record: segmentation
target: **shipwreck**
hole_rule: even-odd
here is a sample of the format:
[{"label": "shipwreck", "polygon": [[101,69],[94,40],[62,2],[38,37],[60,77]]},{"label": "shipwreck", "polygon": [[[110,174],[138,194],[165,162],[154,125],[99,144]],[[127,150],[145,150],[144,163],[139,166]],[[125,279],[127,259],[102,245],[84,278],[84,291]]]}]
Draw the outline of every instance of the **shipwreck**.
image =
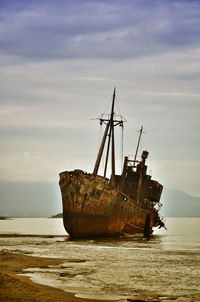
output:
[{"label": "shipwreck", "polygon": [[[115,103],[115,88],[112,99],[111,113],[105,116],[103,115],[99,118],[101,124],[105,124],[105,128],[98,154],[94,167],[93,173],[87,173],[81,170],[67,171],[60,173],[60,179],[59,183],[61,191],[63,207],[63,222],[67,233],[74,238],[84,238],[104,236],[114,236],[122,234],[128,234],[143,233],[146,237],[153,232],[153,227],[164,227],[164,223],[158,214],[161,206],[160,199],[163,187],[158,181],[154,180],[147,173],[146,161],[148,156],[148,151],[143,151],[140,160],[137,160],[138,151],[143,128],[141,127],[137,144],[135,156],[132,160],[125,156],[121,175],[116,175],[115,170],[115,145],[114,128],[119,125],[123,127],[124,121],[123,117],[115,115],[114,111]],[[98,172],[104,150],[105,148],[105,163],[103,176],[99,175]],[[109,156],[111,159],[111,174],[110,179],[106,177]],[[111,157],[109,155],[111,149]]]}]

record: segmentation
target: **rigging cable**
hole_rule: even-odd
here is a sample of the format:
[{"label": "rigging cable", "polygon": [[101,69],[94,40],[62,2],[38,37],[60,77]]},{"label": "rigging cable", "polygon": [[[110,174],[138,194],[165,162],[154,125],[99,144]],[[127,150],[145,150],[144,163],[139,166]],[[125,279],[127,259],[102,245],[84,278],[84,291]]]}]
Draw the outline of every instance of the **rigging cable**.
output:
[{"label": "rigging cable", "polygon": [[121,129],[122,127],[121,134],[121,174],[123,170],[123,151],[124,137],[124,128],[122,123]]},{"label": "rigging cable", "polygon": [[117,96],[116,98],[116,102],[118,111],[120,116],[121,116],[121,114],[119,104],[117,100]]},{"label": "rigging cable", "polygon": [[108,101],[104,111],[103,112],[102,114],[103,116],[109,107],[110,105],[111,102],[112,104],[112,98],[110,98],[109,101]]},{"label": "rigging cable", "polygon": [[143,147],[143,143],[142,138],[141,136],[140,147],[140,154],[142,154]]},{"label": "rigging cable", "polygon": [[100,123],[99,132],[98,146],[98,150],[99,150],[101,141],[102,139],[102,123]]}]

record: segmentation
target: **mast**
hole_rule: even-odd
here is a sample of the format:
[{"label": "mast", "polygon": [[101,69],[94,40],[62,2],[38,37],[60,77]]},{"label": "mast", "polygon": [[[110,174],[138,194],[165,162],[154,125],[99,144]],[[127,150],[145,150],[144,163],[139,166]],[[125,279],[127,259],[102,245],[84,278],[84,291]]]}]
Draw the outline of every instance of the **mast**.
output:
[{"label": "mast", "polygon": [[108,136],[109,137],[108,140],[107,150],[106,154],[106,158],[104,170],[104,177],[106,177],[107,166],[109,153],[110,144],[111,136],[111,128],[110,128]]},{"label": "mast", "polygon": [[107,135],[109,128],[109,123],[108,123],[105,129],[104,135],[102,140],[101,144],[97,157],[95,165],[93,172],[94,175],[98,175],[97,174],[99,167],[101,159],[103,153],[104,147],[106,140]]},{"label": "mast", "polygon": [[116,120],[118,119],[114,119],[115,113],[114,114],[115,96],[116,88],[114,88],[111,110],[110,116],[107,118],[102,118],[104,117],[99,118],[102,125],[102,123],[106,124],[106,126],[101,144],[99,150],[95,164],[93,172],[94,175],[97,175],[102,156],[104,149],[107,137],[108,137],[107,149],[106,153],[106,157],[104,171],[104,177],[106,177],[108,159],[109,155],[110,147],[110,142],[111,144],[111,170],[112,168],[111,175],[111,182],[114,187],[115,181],[115,152],[114,131],[114,127],[118,125],[123,126],[123,122],[125,121],[121,115],[120,118],[122,119]]},{"label": "mast", "polygon": [[[110,118],[107,123],[106,126],[104,134],[99,151],[97,157],[95,165],[93,172],[94,175],[98,175],[97,174],[99,167],[103,152],[106,140],[108,133],[109,128],[110,128],[108,144],[107,149],[106,162],[104,172],[104,178],[106,173],[107,167],[108,158],[109,152],[110,142],[111,134],[113,134],[112,130],[110,130],[114,127],[113,124],[114,109],[115,97],[115,92],[116,88],[114,88],[112,104]],[[103,121],[107,121],[104,119],[100,120]],[[113,141],[113,136],[112,139]],[[113,171],[112,172],[113,174]]]},{"label": "mast", "polygon": [[114,87],[113,99],[111,113],[111,126],[112,142],[112,158],[111,156],[112,160],[112,173],[111,180],[113,187],[115,183],[115,152],[114,135],[114,125],[113,118],[114,114],[114,110],[115,94],[115,90],[116,90]]},{"label": "mast", "polygon": [[133,162],[133,166],[135,166],[137,156],[140,142],[142,133],[143,133],[143,126],[141,126],[139,133],[140,133],[139,136],[137,145],[136,150],[136,151]]}]

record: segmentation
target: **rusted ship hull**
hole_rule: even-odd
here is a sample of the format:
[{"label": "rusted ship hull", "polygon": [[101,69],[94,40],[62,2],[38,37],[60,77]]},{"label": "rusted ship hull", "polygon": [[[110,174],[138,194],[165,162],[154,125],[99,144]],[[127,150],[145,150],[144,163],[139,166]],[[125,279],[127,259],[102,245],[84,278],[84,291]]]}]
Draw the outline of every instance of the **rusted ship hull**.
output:
[{"label": "rusted ship hull", "polygon": [[136,200],[132,199],[117,189],[111,186],[109,179],[98,175],[84,173],[82,170],[75,170],[71,172],[64,172],[60,173],[60,184],[63,206],[63,218],[64,226],[67,232],[71,237],[78,238],[105,236],[114,236],[125,233],[131,234],[138,233],[143,233],[145,229],[145,225],[148,219],[148,232],[151,233],[153,226],[157,226],[159,217],[157,212],[152,206],[137,204]]},{"label": "rusted ship hull", "polygon": [[[105,129],[97,156],[93,172],[91,175],[80,170],[68,171],[60,173],[60,184],[63,206],[63,220],[66,231],[71,237],[80,238],[103,236],[113,236],[124,233],[132,234],[137,233],[144,233],[145,236],[149,236],[154,226],[164,226],[164,223],[159,219],[158,211],[161,205],[159,201],[161,196],[163,186],[153,179],[147,173],[147,167],[145,163],[148,156],[148,151],[143,150],[141,160],[137,160],[137,155],[141,137],[143,130],[143,125],[139,132],[139,136],[134,159],[132,160],[125,155],[123,169],[121,175],[115,174],[115,151],[114,128],[119,125],[123,130],[123,124],[126,120],[120,115],[115,115],[114,111],[115,97],[115,89],[114,89],[110,116],[104,114],[99,117],[100,123],[105,125]],[[105,146],[107,146],[103,176],[97,175]],[[111,175],[110,179],[106,178],[109,157],[109,153],[111,161]]]}]

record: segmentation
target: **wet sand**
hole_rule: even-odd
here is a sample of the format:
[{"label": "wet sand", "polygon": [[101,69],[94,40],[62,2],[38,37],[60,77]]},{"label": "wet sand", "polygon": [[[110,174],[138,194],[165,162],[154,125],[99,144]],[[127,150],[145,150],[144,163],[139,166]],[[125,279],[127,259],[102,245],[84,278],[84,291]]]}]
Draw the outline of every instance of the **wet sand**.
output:
[{"label": "wet sand", "polygon": [[31,238],[29,237],[38,238],[55,238],[59,237],[66,238],[69,236],[67,235],[46,235],[30,234],[23,234],[13,233],[5,234],[7,233],[2,233],[1,235],[0,233],[0,238],[23,238],[27,237]]},{"label": "wet sand", "polygon": [[[39,284],[32,282],[29,278],[24,276],[18,275],[23,273],[23,269],[32,267],[32,268],[36,267],[43,268],[47,267],[50,265],[57,265],[67,261],[66,259],[62,259],[44,258],[28,256],[19,254],[15,254],[6,252],[0,252],[0,301],[10,302],[11,301],[19,302],[32,301],[49,302],[53,301],[64,302],[81,302],[89,301],[86,299],[82,299],[76,298],[73,294],[48,286]],[[98,301],[96,300],[88,300],[91,301]]]}]

